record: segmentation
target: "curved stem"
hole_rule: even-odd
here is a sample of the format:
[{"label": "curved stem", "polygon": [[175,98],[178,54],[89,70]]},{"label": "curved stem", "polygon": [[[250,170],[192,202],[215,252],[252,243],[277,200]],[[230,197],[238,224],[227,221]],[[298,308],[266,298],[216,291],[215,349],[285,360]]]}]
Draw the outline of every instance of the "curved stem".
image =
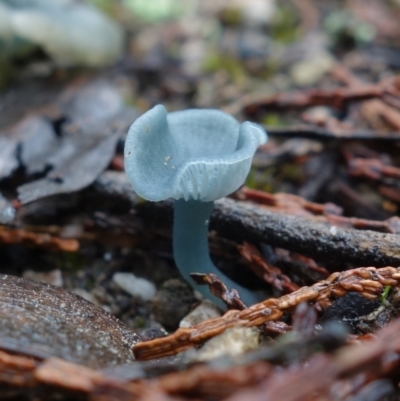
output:
[{"label": "curved stem", "polygon": [[225,304],[218,298],[211,294],[207,286],[198,286],[190,276],[191,273],[214,273],[220,278],[229,289],[235,288],[239,293],[242,300],[248,305],[256,303],[258,299],[254,293],[236,283],[218,270],[211,260],[209,255],[208,240],[208,231],[209,221],[213,207],[213,202],[203,202],[195,200],[187,200],[180,199],[175,202],[173,237],[173,250],[175,261],[182,275],[190,284],[194,288],[207,298],[211,300],[224,310],[226,308]]}]

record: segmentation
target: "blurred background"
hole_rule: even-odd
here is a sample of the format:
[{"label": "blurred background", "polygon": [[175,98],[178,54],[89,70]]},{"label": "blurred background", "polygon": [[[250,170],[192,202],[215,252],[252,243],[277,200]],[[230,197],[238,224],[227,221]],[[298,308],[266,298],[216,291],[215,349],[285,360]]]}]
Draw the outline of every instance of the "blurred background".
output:
[{"label": "blurred background", "polygon": [[[4,90],[16,80],[48,77],[55,74],[83,72],[88,69],[118,68],[127,73],[131,81],[126,87],[127,100],[144,110],[159,102],[168,102],[169,108],[202,107],[218,107],[231,105],[245,94],[264,94],[315,85],[329,85],[327,74],[338,61],[357,71],[358,77],[373,80],[391,76],[400,65],[398,49],[400,28],[399,18],[400,5],[398,0],[377,1],[371,0],[323,1],[301,0],[233,0],[228,2],[220,0],[190,0],[183,2],[176,0],[53,0],[0,0],[0,87]],[[265,122],[278,124],[280,119],[278,115],[270,114]]]},{"label": "blurred background", "polygon": [[[69,84],[79,78],[86,80],[101,77],[118,90],[124,104],[141,113],[158,103],[163,103],[171,111],[193,107],[220,108],[242,120],[247,118],[262,123],[271,134],[266,153],[255,162],[263,171],[251,174],[248,185],[272,192],[296,193],[310,200],[324,201],[328,199],[342,204],[346,214],[364,217],[384,218],[396,211],[400,195],[387,190],[385,199],[371,194],[363,183],[357,184],[369,199],[363,210],[352,186],[337,173],[337,161],[348,163],[351,159],[369,152],[359,144],[346,143],[346,148],[333,153],[321,142],[303,138],[315,136],[317,127],[324,134],[354,136],[355,131],[374,130],[382,133],[400,130],[399,101],[391,88],[390,102],[378,100],[358,101],[377,97],[380,87],[372,88],[367,85],[384,84],[395,78],[400,66],[400,2],[396,0],[321,0],[232,0],[228,2],[221,0],[86,0],[0,0],[0,130],[15,124],[29,111],[52,103]],[[281,143],[283,138],[297,135],[299,124],[306,124],[302,137]],[[395,157],[386,153],[383,158],[389,165]],[[350,93],[335,93],[336,89],[350,88]],[[277,100],[274,95],[288,93],[286,97]],[[59,118],[47,113],[53,120]]]}]

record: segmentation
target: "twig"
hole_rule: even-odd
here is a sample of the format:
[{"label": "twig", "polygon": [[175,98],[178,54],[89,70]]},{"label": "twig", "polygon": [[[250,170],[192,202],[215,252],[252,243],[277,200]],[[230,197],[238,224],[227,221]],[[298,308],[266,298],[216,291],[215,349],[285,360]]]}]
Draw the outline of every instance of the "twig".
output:
[{"label": "twig", "polygon": [[237,247],[241,255],[246,261],[250,263],[251,268],[255,274],[261,278],[266,282],[270,284],[277,289],[285,293],[289,293],[298,290],[299,286],[292,281],[287,275],[283,274],[279,268],[268,263],[262,256],[255,246],[252,245],[247,242],[244,242],[244,245],[238,245]]},{"label": "twig", "polygon": [[211,293],[222,300],[226,304],[229,309],[242,310],[246,309],[246,305],[242,302],[236,289],[229,290],[223,282],[214,274],[206,274],[194,273],[190,275],[196,283],[200,285],[208,285]]},{"label": "twig", "polygon": [[339,262],[352,263],[359,266],[372,265],[377,266],[400,265],[400,249],[398,245],[400,241],[400,236],[396,234],[386,234],[374,232],[339,228],[326,223],[321,223],[310,219],[273,212],[261,208],[257,208],[250,204],[235,202],[229,199],[225,199],[216,202],[211,222],[211,228],[217,230],[222,236],[241,241],[245,240],[256,243],[262,242],[312,257],[318,260],[335,260]]},{"label": "twig", "polygon": [[353,139],[362,140],[395,141],[400,140],[400,131],[386,131],[364,130],[350,130],[336,131],[311,125],[300,125],[281,128],[265,126],[262,127],[267,131],[268,135],[273,136],[289,138],[294,137],[301,137],[313,139],[327,140],[331,139],[340,140],[349,140]]},{"label": "twig", "polygon": [[349,291],[356,291],[369,299],[374,299],[379,296],[385,286],[397,286],[400,282],[400,273],[398,269],[391,267],[377,269],[373,267],[355,269],[339,273],[334,273],[327,279],[308,287],[304,287],[290,294],[285,295],[279,298],[271,298],[261,303],[256,304],[245,310],[233,310],[229,311],[219,318],[208,320],[190,328],[181,328],[169,336],[135,344],[132,348],[136,358],[142,360],[153,359],[175,354],[202,343],[231,327],[246,327],[259,326],[269,321],[274,321],[280,318],[283,314],[303,302],[325,303],[332,296],[343,296]]},{"label": "twig", "polygon": [[[378,267],[391,265],[400,267],[400,236],[395,234],[388,234],[350,229],[342,229],[323,222],[319,222],[311,218],[305,218],[278,213],[261,208],[254,205],[227,199],[223,199],[215,203],[215,209],[211,219],[211,229],[216,231],[221,235],[239,242],[246,241],[256,243],[264,242],[272,246],[283,248],[319,260],[334,260],[340,263],[352,263],[356,266],[374,265]],[[103,174],[91,192],[91,196],[112,196],[113,204],[118,202],[126,204],[129,210],[135,214],[135,221],[136,227],[139,218],[146,222],[146,231],[154,224],[157,228],[166,227],[172,227],[173,205],[171,201],[139,203],[134,193],[126,179],[121,173],[112,172]],[[131,228],[125,224],[127,231]]]}]

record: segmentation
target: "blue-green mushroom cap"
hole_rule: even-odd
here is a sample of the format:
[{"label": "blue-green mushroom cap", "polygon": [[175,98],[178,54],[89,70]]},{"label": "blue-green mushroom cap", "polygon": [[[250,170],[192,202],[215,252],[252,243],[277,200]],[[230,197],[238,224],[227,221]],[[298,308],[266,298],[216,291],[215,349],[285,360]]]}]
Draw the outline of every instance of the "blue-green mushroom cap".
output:
[{"label": "blue-green mushroom cap", "polygon": [[267,136],[264,130],[256,124],[245,122],[240,124],[231,116],[221,111],[210,109],[193,109],[168,113],[163,105],[157,105],[137,119],[130,128],[125,145],[125,169],[128,177],[137,194],[146,200],[159,201],[169,198],[190,200],[211,201],[219,199],[237,190],[243,183],[250,169],[253,156],[258,146],[266,142]]}]

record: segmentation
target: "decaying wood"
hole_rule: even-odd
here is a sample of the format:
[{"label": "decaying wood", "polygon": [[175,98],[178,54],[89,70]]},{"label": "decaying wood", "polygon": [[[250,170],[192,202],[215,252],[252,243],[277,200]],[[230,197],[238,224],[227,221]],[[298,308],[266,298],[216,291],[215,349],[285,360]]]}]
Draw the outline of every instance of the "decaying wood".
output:
[{"label": "decaying wood", "polygon": [[385,233],[400,234],[400,219],[397,215],[383,221],[373,220],[358,218],[341,216],[333,215],[326,216],[326,221],[335,226],[346,228],[351,228],[365,230],[370,230],[377,231]]},{"label": "decaying wood", "polygon": [[11,229],[0,225],[0,243],[9,244],[22,244],[63,251],[71,252],[75,252],[79,250],[79,242],[75,239],[66,239],[52,236],[48,234],[31,232],[23,229]]},{"label": "decaying wood", "polygon": [[339,262],[350,263],[360,266],[371,265],[377,266],[400,265],[400,249],[398,245],[400,241],[400,236],[396,234],[388,234],[350,229],[342,229],[330,224],[319,222],[304,218],[273,212],[265,209],[257,208],[252,205],[227,199],[215,202],[215,208],[211,221],[211,229],[215,229],[221,235],[232,239],[257,243],[263,242],[312,257],[317,260],[324,260],[328,261],[333,259]]},{"label": "decaying wood", "polygon": [[222,300],[226,305],[229,309],[242,310],[246,309],[246,305],[242,302],[238,293],[236,289],[229,290],[221,280],[214,274],[203,274],[195,273],[191,275],[192,279],[199,285],[208,285],[210,289],[210,292]]},{"label": "decaying wood", "polygon": [[[388,234],[364,230],[343,229],[331,224],[313,219],[290,215],[269,210],[267,206],[258,207],[254,204],[227,199],[216,201],[210,224],[211,230],[216,230],[220,235],[238,242],[245,241],[256,243],[266,243],[273,246],[282,248],[308,256],[320,261],[327,261],[334,260],[359,266],[373,265],[377,267],[400,265],[400,236],[396,234]],[[147,231],[152,226],[172,228],[173,201],[140,203],[123,173],[112,172],[103,174],[92,189],[92,196],[102,196],[105,201],[112,194],[113,203],[119,202],[131,212],[135,214],[135,221],[142,219],[146,221]],[[131,228],[126,224],[126,230]]]},{"label": "decaying wood", "polygon": [[349,140],[372,141],[370,140],[391,142],[400,140],[400,133],[397,131],[383,131],[355,129],[335,129],[303,124],[287,127],[277,127],[263,126],[270,136],[282,137],[285,138],[300,137],[313,139],[326,140],[334,139],[335,140]]},{"label": "decaying wood", "polygon": [[255,274],[266,282],[270,284],[275,288],[285,293],[290,293],[299,289],[299,286],[292,281],[289,276],[283,274],[280,269],[268,263],[262,256],[256,247],[244,241],[244,245],[238,245],[238,249],[242,257],[249,262],[251,268]]},{"label": "decaying wood", "polygon": [[293,308],[303,302],[311,302],[326,306],[332,296],[336,297],[345,295],[349,291],[356,291],[368,299],[374,299],[381,294],[385,286],[398,286],[400,282],[400,271],[392,266],[378,269],[372,267],[349,270],[341,273],[334,273],[325,280],[319,282],[309,287],[303,287],[296,291],[278,298],[270,298],[260,303],[243,310],[232,310],[225,313],[222,317],[206,321],[190,328],[181,328],[169,336],[135,344],[132,348],[136,358],[140,360],[147,360],[175,354],[201,343],[221,333],[228,328],[236,326],[245,327],[259,326],[269,321],[275,321],[282,317],[283,313]]}]

